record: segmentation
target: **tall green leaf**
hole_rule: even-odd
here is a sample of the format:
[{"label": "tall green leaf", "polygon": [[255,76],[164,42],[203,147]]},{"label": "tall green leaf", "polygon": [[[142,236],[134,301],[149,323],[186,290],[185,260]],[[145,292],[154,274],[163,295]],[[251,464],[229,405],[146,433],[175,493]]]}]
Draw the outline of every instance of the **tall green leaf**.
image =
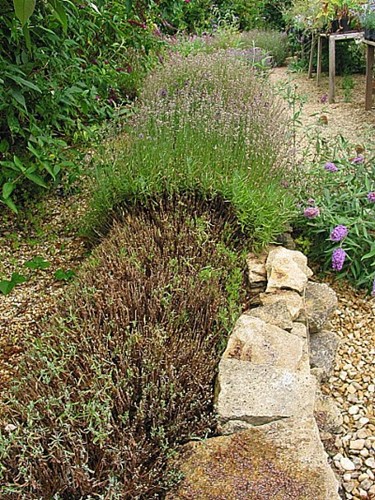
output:
[{"label": "tall green leaf", "polygon": [[58,0],[48,0],[48,2],[52,8],[57,19],[60,23],[62,27],[65,34],[67,32],[68,22],[66,13],[63,4]]},{"label": "tall green leaf", "polygon": [[35,0],[13,0],[14,8],[16,16],[20,21],[22,25],[23,27],[33,13],[35,8],[35,4],[36,4]]}]

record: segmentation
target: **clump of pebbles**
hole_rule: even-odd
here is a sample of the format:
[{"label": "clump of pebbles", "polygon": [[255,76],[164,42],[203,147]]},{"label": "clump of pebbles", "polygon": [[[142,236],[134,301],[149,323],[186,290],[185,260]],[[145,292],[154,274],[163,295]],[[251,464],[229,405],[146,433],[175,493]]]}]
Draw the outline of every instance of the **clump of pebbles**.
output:
[{"label": "clump of pebbles", "polygon": [[375,499],[375,416],[374,412],[375,392],[375,298],[371,297],[353,289],[348,284],[340,283],[330,283],[338,295],[339,303],[335,316],[332,321],[332,330],[339,335],[341,340],[334,373],[332,377],[326,382],[322,389],[325,394],[329,394],[334,398],[343,418],[343,423],[335,441],[335,454],[331,457],[334,470],[340,477],[342,485],[342,499]]}]

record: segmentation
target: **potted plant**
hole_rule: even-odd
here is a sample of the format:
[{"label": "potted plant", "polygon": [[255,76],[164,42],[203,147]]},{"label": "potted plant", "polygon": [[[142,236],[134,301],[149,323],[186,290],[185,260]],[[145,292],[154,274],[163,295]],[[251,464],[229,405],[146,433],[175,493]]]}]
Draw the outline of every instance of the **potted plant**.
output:
[{"label": "potted plant", "polygon": [[359,13],[365,2],[365,0],[323,0],[321,3],[321,9],[318,18],[324,19],[324,23],[331,32],[345,32],[356,27],[359,22]]},{"label": "potted plant", "polygon": [[361,17],[361,22],[364,29],[364,35],[365,39],[372,41],[375,41],[375,4],[370,4],[372,5],[367,5],[362,16]]}]

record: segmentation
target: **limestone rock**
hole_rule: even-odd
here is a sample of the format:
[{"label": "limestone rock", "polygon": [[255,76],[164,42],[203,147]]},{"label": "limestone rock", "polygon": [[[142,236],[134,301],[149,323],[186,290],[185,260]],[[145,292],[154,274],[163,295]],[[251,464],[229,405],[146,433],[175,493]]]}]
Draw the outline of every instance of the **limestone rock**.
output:
[{"label": "limestone rock", "polygon": [[340,429],[343,424],[343,418],[339,409],[335,403],[333,398],[322,394],[319,389],[317,392],[315,403],[314,415],[320,430],[325,432],[332,433],[338,433]]},{"label": "limestone rock", "polygon": [[247,257],[248,275],[249,282],[251,286],[260,283],[266,282],[267,278],[267,272],[265,266],[266,261],[267,257],[267,253],[263,253],[259,255],[253,253],[249,253]]},{"label": "limestone rock", "polygon": [[292,419],[276,422],[260,427],[249,429],[230,436],[221,436],[201,442],[188,443],[180,459],[173,464],[173,468],[179,468],[185,478],[166,496],[167,500],[186,500],[190,499],[209,500],[217,499],[246,500],[288,499],[299,500],[339,500],[337,481],[327,462],[326,454],[320,442],[317,428],[313,418],[300,420]]},{"label": "limestone rock", "polygon": [[219,420],[223,424],[231,420],[241,420],[254,425],[260,425],[284,418],[312,415],[315,401],[316,379],[306,372],[295,372],[273,366],[261,365],[254,365],[248,362],[235,359],[223,358],[220,362],[217,382],[218,392],[216,403],[216,408]]},{"label": "limestone rock", "polygon": [[291,316],[293,320],[297,319],[300,315],[304,308],[304,304],[303,299],[299,293],[289,290],[278,290],[273,293],[264,293],[260,294],[260,303],[265,306],[270,305],[281,302],[281,303],[285,303]]},{"label": "limestone rock", "polygon": [[334,369],[335,359],[339,344],[340,341],[338,336],[334,333],[329,331],[322,331],[310,335],[310,364],[311,368],[317,368],[321,370],[321,379],[326,379],[330,376]]},{"label": "limestone rock", "polygon": [[305,339],[309,338],[308,337],[308,331],[306,325],[302,324],[304,323],[297,322],[293,322],[292,327],[291,334],[295,335],[300,338]]},{"label": "limestone rock", "polygon": [[238,319],[233,332],[230,336],[227,347],[223,355],[223,359],[232,359],[246,361],[250,362],[254,365],[268,365],[293,370],[304,368],[301,364],[304,351],[304,341],[301,339],[275,326],[265,323],[262,319],[251,316],[245,313]]},{"label": "limestone rock", "polygon": [[304,292],[308,279],[312,274],[312,272],[307,265],[307,258],[301,252],[287,249],[283,247],[278,247],[278,248],[271,250],[266,261],[266,266],[268,281],[266,293],[271,293],[280,289],[287,289],[296,291],[301,294]]},{"label": "limestone rock", "polygon": [[305,307],[310,333],[313,333],[323,329],[330,317],[337,307],[337,298],[335,293],[328,285],[324,284],[309,282],[306,287],[305,300]]},{"label": "limestone rock", "polygon": [[276,303],[265,306],[252,309],[245,313],[249,315],[263,320],[267,324],[276,326],[280,329],[290,331],[293,325],[292,318],[285,302],[274,302]]}]

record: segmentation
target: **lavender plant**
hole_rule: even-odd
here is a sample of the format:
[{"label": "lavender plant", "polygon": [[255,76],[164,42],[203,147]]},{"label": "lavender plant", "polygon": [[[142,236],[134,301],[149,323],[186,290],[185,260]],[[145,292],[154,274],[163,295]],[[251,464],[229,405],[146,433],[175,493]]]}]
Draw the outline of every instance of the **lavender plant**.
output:
[{"label": "lavender plant", "polygon": [[251,70],[245,62],[223,52],[214,54],[183,57],[177,56],[146,80],[137,116],[129,132],[131,147],[126,151],[117,152],[115,160],[105,167],[94,200],[94,217],[99,218],[121,202],[180,192],[199,192],[205,197],[222,196],[235,207],[238,220],[242,227],[253,232],[255,243],[261,246],[273,239],[290,219],[294,210],[291,196],[281,185],[281,179],[287,175],[288,144],[284,108],[271,93],[263,76]]},{"label": "lavender plant", "polygon": [[[375,266],[375,165],[374,158],[360,155],[350,158],[341,149],[341,155],[324,162],[318,163],[305,174],[304,186],[301,192],[301,215],[297,222],[297,226],[304,236],[311,240],[310,252],[312,257],[321,262],[324,269],[332,269],[337,272],[339,277],[346,277],[359,287],[365,287],[374,294]],[[312,212],[316,213],[314,217],[310,216]],[[307,197],[314,198],[307,201]]]}]

